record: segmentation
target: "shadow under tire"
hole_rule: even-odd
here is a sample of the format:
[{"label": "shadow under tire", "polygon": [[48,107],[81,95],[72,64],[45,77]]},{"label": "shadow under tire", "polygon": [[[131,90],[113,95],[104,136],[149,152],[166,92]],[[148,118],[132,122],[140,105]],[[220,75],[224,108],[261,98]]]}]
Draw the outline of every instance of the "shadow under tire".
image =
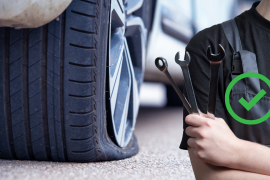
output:
[{"label": "shadow under tire", "polygon": [[85,162],[103,161],[124,159],[138,153],[137,139],[134,135],[126,147],[120,148],[112,142],[107,132],[106,97],[106,73],[108,42],[110,4],[109,0],[73,0],[70,6],[55,20],[44,26],[38,28],[17,30],[10,28],[0,28],[0,149],[0,159],[7,159],[34,160],[56,161]]}]

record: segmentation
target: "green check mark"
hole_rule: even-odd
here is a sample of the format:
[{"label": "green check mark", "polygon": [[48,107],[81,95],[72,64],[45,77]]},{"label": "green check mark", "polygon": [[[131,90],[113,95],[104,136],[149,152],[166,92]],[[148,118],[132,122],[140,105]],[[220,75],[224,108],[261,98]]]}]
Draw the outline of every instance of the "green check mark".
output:
[{"label": "green check mark", "polygon": [[263,97],[266,93],[263,89],[249,102],[247,102],[243,97],[239,100],[240,104],[242,104],[247,110],[248,111]]},{"label": "green check mark", "polygon": [[[225,104],[228,111],[231,116],[237,121],[243,124],[250,125],[254,125],[259,124],[269,119],[270,117],[270,108],[268,111],[265,115],[259,118],[251,120],[249,119],[245,119],[237,115],[232,108],[231,104],[230,103],[230,94],[232,90],[234,85],[239,81],[246,78],[251,77],[257,78],[261,80],[266,83],[269,88],[270,88],[270,79],[269,79],[261,74],[252,72],[248,72],[237,76],[238,77],[233,78],[233,79],[229,84],[226,90],[225,95]],[[239,102],[248,110],[249,110],[266,94],[264,90],[260,91],[248,104],[245,99],[241,100],[240,98]]]}]

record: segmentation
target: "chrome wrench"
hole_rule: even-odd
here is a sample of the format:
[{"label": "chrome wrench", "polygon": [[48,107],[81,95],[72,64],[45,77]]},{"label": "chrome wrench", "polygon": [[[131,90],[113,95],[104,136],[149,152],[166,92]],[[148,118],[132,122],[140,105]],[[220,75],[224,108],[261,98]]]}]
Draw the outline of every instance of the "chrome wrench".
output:
[{"label": "chrome wrench", "polygon": [[183,104],[189,113],[193,113],[192,112],[190,105],[187,100],[178,87],[172,78],[168,71],[168,65],[166,59],[161,57],[159,57],[155,59],[155,64],[157,68],[161,71],[165,73],[165,74],[169,80],[174,89],[183,103]]},{"label": "chrome wrench", "polygon": [[212,54],[212,51],[211,46],[208,46],[207,53],[207,57],[210,63],[211,70],[210,89],[209,97],[208,102],[208,109],[207,114],[208,112],[208,118],[215,119],[216,102],[216,98],[218,87],[219,68],[222,61],[225,57],[226,56],[225,51],[221,44],[219,44],[219,54]]},{"label": "chrome wrench", "polygon": [[199,112],[195,96],[193,88],[192,83],[190,76],[189,69],[188,67],[191,60],[189,53],[186,50],[186,55],[184,60],[181,60],[180,57],[180,52],[177,52],[175,56],[175,62],[181,67],[183,74],[185,82],[185,85],[189,101],[190,105],[191,105],[191,109],[192,113],[196,113],[199,114]]}]

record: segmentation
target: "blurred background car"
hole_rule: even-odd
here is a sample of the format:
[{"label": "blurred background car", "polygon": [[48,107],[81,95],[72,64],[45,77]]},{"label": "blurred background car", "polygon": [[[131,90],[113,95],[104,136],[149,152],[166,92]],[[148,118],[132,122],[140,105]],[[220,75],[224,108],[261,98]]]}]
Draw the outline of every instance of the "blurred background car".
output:
[{"label": "blurred background car", "polygon": [[[184,60],[185,48],[189,41],[195,34],[204,29],[233,18],[244,11],[249,9],[254,1],[255,0],[206,0],[202,1],[198,0],[157,0],[156,2],[152,28],[149,33],[145,71],[144,83],[142,88],[141,101],[141,105],[150,106],[181,106],[181,103],[177,95],[164,74],[159,71],[155,66],[154,61],[156,57],[164,57],[168,62],[170,73],[181,89],[183,85],[183,78],[181,68],[175,63],[174,58],[176,52],[180,51],[180,57]],[[162,82],[160,83],[148,83],[150,82]]]}]

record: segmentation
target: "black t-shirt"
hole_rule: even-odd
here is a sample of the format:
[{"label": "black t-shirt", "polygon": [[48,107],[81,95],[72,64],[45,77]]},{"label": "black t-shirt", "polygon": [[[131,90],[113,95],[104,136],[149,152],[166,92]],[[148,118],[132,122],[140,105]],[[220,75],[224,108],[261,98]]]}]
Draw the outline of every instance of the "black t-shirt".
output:
[{"label": "black t-shirt", "polygon": [[[213,51],[215,54],[219,43],[223,46],[226,52],[226,56],[221,65],[219,71],[219,77],[217,98],[216,107],[216,117],[220,117],[224,119],[230,127],[228,119],[229,114],[225,106],[225,92],[228,85],[231,81],[232,57],[233,52],[224,34],[221,24],[218,24],[203,30],[196,34],[190,41],[185,50],[190,53],[191,58],[191,62],[189,66],[190,72],[198,107],[203,113],[207,113],[208,100],[210,80],[210,65],[206,55],[207,46],[211,45],[214,49]],[[247,50],[256,54],[258,69],[259,73],[270,79],[270,22],[263,17],[257,12],[256,8],[259,2],[255,2],[252,7],[235,18],[235,19],[239,32],[243,50]],[[180,149],[188,149],[187,141],[189,137],[184,131]],[[264,83],[260,82],[261,88],[267,92],[266,96],[270,97],[270,88]],[[183,121],[188,114],[187,110],[184,107]],[[188,125],[184,122],[184,130],[185,130]]]}]

